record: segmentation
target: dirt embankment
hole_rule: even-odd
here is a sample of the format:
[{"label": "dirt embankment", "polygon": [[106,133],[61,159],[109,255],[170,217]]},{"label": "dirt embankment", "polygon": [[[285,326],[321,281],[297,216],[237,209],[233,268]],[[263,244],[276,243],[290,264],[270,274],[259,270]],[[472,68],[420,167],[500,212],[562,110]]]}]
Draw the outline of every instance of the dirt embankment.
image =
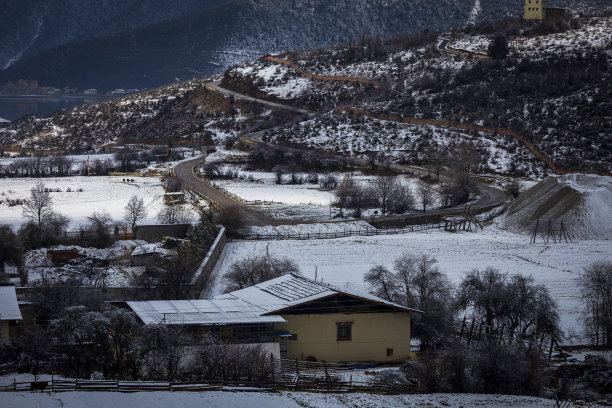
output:
[{"label": "dirt embankment", "polygon": [[509,207],[506,217],[502,224],[505,228],[516,231],[532,233],[539,219],[541,229],[547,234],[549,220],[553,220],[550,227],[558,232],[562,220],[565,228],[572,237],[579,239],[612,239],[612,183],[612,177],[580,174],[573,174],[561,176],[551,176],[540,182],[514,200]]}]

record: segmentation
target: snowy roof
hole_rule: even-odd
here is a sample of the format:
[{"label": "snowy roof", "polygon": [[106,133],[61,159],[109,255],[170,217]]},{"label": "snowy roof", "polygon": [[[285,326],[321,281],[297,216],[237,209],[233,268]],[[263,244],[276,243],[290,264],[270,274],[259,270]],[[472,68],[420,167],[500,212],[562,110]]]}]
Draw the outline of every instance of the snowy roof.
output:
[{"label": "snowy roof", "polygon": [[215,297],[214,299],[234,299],[241,300],[266,310],[266,314],[277,313],[288,308],[338,294],[342,294],[405,311],[420,312],[401,305],[387,301],[372,295],[351,289],[339,289],[327,284],[313,281],[299,275],[289,274],[249,287]]},{"label": "snowy roof", "polygon": [[210,300],[179,300],[157,301],[130,301],[126,303],[132,309],[145,324],[179,324],[191,325],[195,324],[202,325],[227,324],[254,323],[265,323],[286,322],[283,318],[277,315],[273,316],[263,316],[265,310],[253,305],[237,299],[214,299]]},{"label": "snowy roof", "polygon": [[153,243],[149,244],[140,245],[135,248],[131,255],[133,256],[144,255],[149,255],[157,253],[161,255],[171,254],[173,251],[168,250],[162,247],[162,243]]},{"label": "snowy roof", "polygon": [[0,286],[0,320],[22,320],[22,316],[20,312],[16,295],[15,287],[11,285],[9,286]]}]

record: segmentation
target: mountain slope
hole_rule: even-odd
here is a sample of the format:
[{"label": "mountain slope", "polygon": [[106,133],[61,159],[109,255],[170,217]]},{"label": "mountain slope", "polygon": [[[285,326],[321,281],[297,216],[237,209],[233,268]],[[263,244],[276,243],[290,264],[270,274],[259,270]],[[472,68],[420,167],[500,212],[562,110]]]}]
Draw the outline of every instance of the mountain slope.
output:
[{"label": "mountain slope", "polygon": [[27,0],[3,0],[0,9],[0,69],[10,66],[18,61],[32,57],[51,48],[75,41],[101,37],[109,34],[145,26],[218,5],[230,0]]},{"label": "mountain slope", "polygon": [[438,30],[465,24],[473,7],[473,0],[442,0],[434,4],[428,0],[416,0],[408,2],[401,0],[342,0],[331,2],[320,0],[237,0],[222,6],[144,28],[55,48],[27,61],[20,62],[0,73],[0,83],[21,78],[37,79],[41,84],[53,86],[94,87],[104,89],[119,87],[152,87],[173,81],[220,72],[223,68],[255,58],[265,53],[322,46],[354,40],[366,33],[371,36],[387,36],[399,33],[421,31],[426,28]]}]

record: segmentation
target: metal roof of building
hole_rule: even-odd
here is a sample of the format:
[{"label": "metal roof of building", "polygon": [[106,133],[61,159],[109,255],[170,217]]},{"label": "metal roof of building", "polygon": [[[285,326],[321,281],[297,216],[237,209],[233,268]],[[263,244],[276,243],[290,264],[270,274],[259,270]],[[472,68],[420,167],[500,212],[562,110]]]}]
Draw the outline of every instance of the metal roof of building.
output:
[{"label": "metal roof of building", "polygon": [[22,316],[19,307],[16,294],[15,287],[11,285],[5,286],[0,286],[0,320],[22,320]]},{"label": "metal roof of building", "polygon": [[241,300],[266,310],[268,314],[286,309],[290,307],[324,298],[337,294],[342,294],[384,305],[400,310],[416,312],[420,311],[406,307],[354,289],[340,289],[324,283],[314,281],[299,275],[288,274],[256,285],[215,297],[214,299],[234,299]]},{"label": "metal roof of building", "polygon": [[211,300],[179,300],[157,301],[130,301],[126,303],[134,311],[145,324],[193,325],[241,324],[246,323],[265,323],[286,322],[283,318],[277,315],[269,316],[263,316],[264,310],[258,307],[238,299],[215,299]]}]

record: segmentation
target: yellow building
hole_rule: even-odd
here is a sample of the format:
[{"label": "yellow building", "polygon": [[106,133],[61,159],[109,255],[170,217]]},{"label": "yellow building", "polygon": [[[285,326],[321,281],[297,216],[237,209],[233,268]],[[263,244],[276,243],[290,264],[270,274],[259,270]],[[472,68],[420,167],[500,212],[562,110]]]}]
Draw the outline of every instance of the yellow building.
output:
[{"label": "yellow building", "polygon": [[267,310],[261,315],[266,317],[279,316],[285,321],[274,323],[275,334],[280,344],[281,357],[300,360],[309,359],[331,362],[362,361],[391,362],[414,359],[410,346],[410,314],[420,312],[382,299],[369,294],[346,289],[341,289],[296,275],[289,274],[260,284],[219,296],[213,299],[240,300]]},{"label": "yellow building", "polygon": [[352,361],[385,362],[402,362],[415,357],[410,348],[410,314],[421,312],[390,302],[368,294],[316,282],[298,275],[289,274],[259,284],[209,299],[132,302],[126,302],[145,324],[161,324],[191,326],[196,333],[200,331],[214,334],[229,342],[261,345],[276,358],[326,361],[332,363]]},{"label": "yellow building", "polygon": [[530,19],[541,20],[546,19],[546,0],[525,0],[525,4],[524,19],[528,20]]}]

